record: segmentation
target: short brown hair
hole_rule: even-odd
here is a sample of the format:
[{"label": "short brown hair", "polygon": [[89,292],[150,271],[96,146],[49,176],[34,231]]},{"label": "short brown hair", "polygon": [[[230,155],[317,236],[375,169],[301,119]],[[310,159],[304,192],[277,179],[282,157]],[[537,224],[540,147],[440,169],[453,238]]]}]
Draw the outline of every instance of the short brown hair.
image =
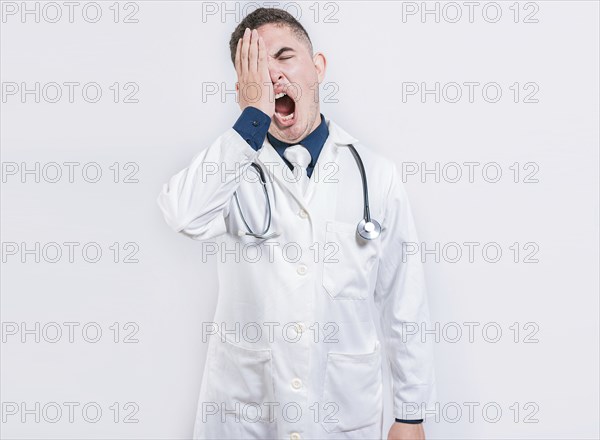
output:
[{"label": "short brown hair", "polygon": [[300,41],[303,41],[307,46],[312,57],[313,51],[312,43],[308,34],[302,25],[290,14],[282,9],[270,8],[259,8],[249,14],[241,21],[232,34],[230,40],[229,44],[232,62],[235,67],[235,57],[238,40],[243,37],[246,28],[257,29],[262,25],[271,24],[275,24],[279,26],[288,26]]}]

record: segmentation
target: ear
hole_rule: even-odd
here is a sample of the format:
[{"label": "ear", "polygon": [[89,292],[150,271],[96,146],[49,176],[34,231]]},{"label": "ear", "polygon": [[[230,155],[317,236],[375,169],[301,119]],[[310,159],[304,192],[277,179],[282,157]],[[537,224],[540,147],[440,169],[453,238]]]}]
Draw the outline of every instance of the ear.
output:
[{"label": "ear", "polygon": [[313,62],[317,72],[318,78],[318,82],[320,83],[324,80],[326,69],[326,65],[327,63],[326,58],[324,54],[320,52],[318,52],[314,54],[313,58]]}]

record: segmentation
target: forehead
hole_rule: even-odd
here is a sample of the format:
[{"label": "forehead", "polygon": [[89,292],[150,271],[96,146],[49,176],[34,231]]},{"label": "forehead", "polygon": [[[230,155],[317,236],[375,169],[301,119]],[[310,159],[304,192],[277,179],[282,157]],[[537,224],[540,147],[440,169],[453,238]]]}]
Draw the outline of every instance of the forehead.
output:
[{"label": "forehead", "polygon": [[294,32],[287,24],[276,24],[270,23],[260,26],[257,30],[260,36],[262,36],[267,46],[270,53],[277,50],[281,47],[285,46],[297,49],[299,48],[301,44]]}]

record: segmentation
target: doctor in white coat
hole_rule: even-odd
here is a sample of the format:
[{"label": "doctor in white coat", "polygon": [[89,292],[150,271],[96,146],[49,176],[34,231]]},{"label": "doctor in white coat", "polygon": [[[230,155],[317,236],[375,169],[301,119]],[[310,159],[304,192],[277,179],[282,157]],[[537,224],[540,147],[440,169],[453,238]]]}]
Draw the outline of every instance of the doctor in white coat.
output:
[{"label": "doctor in white coat", "polygon": [[[283,10],[260,8],[246,17],[232,35],[230,47],[238,78],[237,89],[242,114],[237,121],[165,184],[157,200],[168,226],[216,252],[218,261],[219,295],[214,321],[202,327],[210,335],[193,438],[370,439],[384,438],[383,409],[384,395],[392,393],[394,421],[387,435],[387,439],[424,439],[422,420],[433,410],[436,398],[431,335],[423,332],[431,328],[421,258],[403,251],[407,243],[419,243],[410,207],[397,167],[319,113],[318,85],[325,77],[326,59],[322,53],[313,54],[312,44],[303,26]],[[363,189],[360,168],[349,147],[353,144],[364,164],[371,218],[381,223],[380,236],[369,240],[357,235],[357,225],[364,217]],[[392,390],[382,388],[383,350],[389,360]],[[381,316],[381,338],[372,316]],[[265,175],[262,184],[255,163]]]}]

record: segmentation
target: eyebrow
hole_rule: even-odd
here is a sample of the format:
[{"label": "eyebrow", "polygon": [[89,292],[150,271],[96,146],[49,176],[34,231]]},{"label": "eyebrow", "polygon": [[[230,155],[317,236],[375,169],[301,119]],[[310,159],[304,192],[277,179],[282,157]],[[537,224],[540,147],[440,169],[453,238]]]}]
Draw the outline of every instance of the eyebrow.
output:
[{"label": "eyebrow", "polygon": [[292,48],[288,47],[283,47],[277,51],[273,56],[273,58],[279,58],[284,52],[289,51],[295,52],[296,51]]}]

